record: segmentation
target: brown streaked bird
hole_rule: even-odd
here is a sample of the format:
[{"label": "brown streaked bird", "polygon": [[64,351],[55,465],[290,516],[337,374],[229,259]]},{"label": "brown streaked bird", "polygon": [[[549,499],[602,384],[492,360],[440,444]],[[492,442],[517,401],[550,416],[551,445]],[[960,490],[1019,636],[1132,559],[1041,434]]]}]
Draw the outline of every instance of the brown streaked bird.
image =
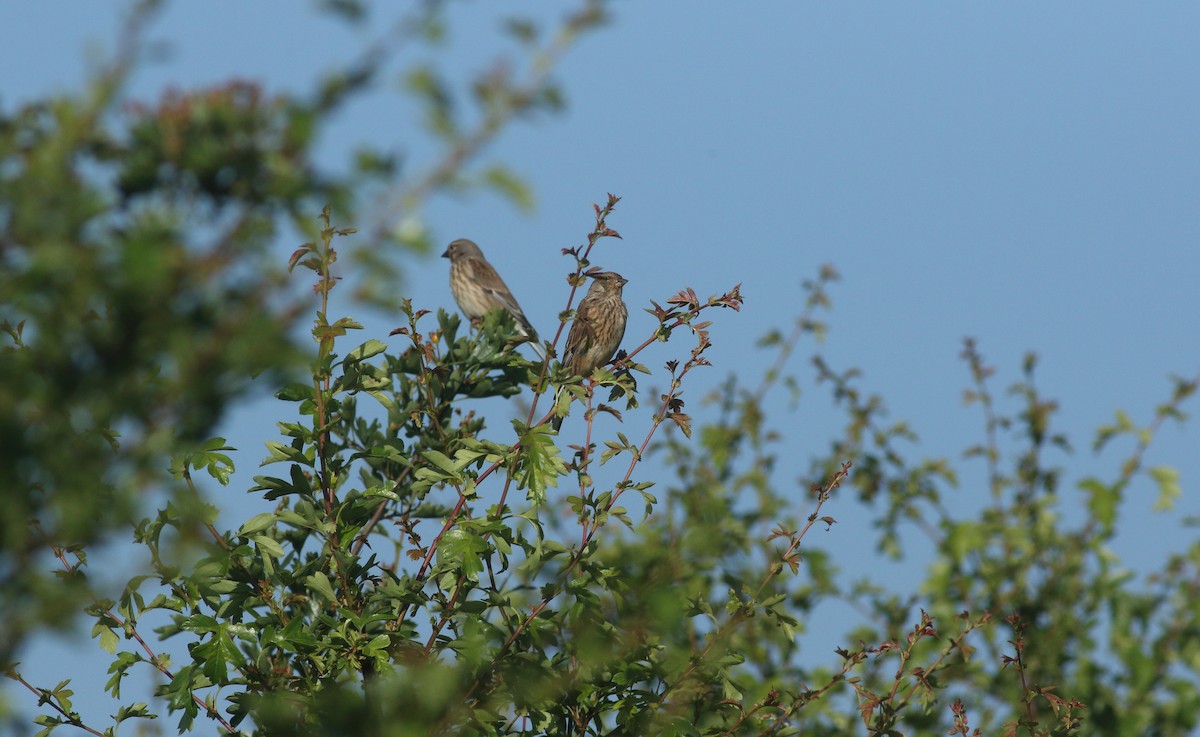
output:
[{"label": "brown streaked bird", "polygon": [[459,239],[450,243],[441,257],[450,259],[450,287],[452,295],[463,313],[474,323],[482,319],[491,309],[505,309],[515,320],[518,332],[532,341],[537,341],[537,334],[515,298],[505,283],[474,242],[467,239]]},{"label": "brown streaked bird", "polygon": [[[594,370],[610,361],[622,341],[626,327],[628,311],[622,297],[622,288],[628,281],[615,272],[599,272],[591,275],[592,281],[587,294],[579,304],[564,347],[563,363],[573,374],[588,378]],[[554,417],[553,428],[558,431],[562,422],[562,417]]]}]

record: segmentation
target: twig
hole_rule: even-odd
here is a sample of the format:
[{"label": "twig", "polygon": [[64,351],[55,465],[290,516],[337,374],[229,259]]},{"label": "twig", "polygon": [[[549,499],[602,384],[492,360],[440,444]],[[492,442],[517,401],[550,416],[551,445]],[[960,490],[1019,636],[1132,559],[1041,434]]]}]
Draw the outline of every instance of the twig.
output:
[{"label": "twig", "polygon": [[[102,615],[110,620],[125,632],[127,638],[132,638],[137,642],[149,657],[148,662],[170,680],[174,681],[175,675],[162,662],[158,656],[138,632],[136,627],[114,613],[111,609],[102,605],[97,599],[93,599]],[[215,708],[209,706],[198,696],[193,693],[191,697],[195,704],[209,717],[218,723],[230,733],[236,733],[235,728],[218,713]],[[43,536],[45,542],[59,559],[68,573],[74,573],[78,570],[68,562],[62,549],[51,541],[38,523],[34,520],[33,525]]]}]

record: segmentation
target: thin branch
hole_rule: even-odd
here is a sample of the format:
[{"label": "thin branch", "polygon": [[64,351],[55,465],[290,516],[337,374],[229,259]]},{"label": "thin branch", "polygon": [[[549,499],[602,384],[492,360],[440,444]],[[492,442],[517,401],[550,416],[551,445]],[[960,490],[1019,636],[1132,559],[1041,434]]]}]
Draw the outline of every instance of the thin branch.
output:
[{"label": "thin branch", "polygon": [[39,703],[48,705],[62,716],[66,723],[98,737],[106,737],[105,734],[84,724],[77,714],[66,710],[55,701],[54,694],[51,690],[33,686],[24,679],[14,668],[5,674],[22,685],[38,697]]},{"label": "thin branch", "polygon": [[[102,605],[98,599],[93,599],[102,615],[112,621],[125,633],[126,637],[134,639],[148,656],[148,662],[170,680],[174,681],[175,675],[163,663],[159,657],[138,632],[135,626],[118,616],[109,608]],[[221,716],[214,707],[207,705],[203,699],[193,693],[191,697],[194,703],[210,718],[217,722],[230,733],[236,732],[232,725]],[[68,573],[76,573],[78,568],[69,564],[62,549],[47,538],[45,533],[35,520],[34,526],[43,535],[45,542],[53,551]]]}]

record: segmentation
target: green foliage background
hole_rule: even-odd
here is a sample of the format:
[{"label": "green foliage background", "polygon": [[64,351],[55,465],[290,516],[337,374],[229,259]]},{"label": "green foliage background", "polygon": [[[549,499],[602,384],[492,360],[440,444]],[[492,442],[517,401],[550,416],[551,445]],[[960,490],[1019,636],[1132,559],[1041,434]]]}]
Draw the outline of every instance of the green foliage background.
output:
[{"label": "green foliage background", "polygon": [[[425,172],[404,172],[380,152],[361,151],[350,174],[334,177],[311,163],[320,127],[377,76],[391,48],[383,42],[303,96],[273,96],[243,81],[119,105],[153,2],[135,8],[116,57],[83,94],[54,97],[2,114],[0,128],[0,314],[8,339],[0,363],[0,454],[6,473],[0,580],[0,653],[10,677],[39,706],[39,726],[115,734],[123,721],[186,730],[275,734],[974,734],[1191,734],[1200,715],[1199,545],[1175,552],[1144,580],[1125,570],[1110,549],[1131,483],[1148,475],[1165,510],[1180,491],[1171,467],[1143,468],[1142,458],[1163,423],[1179,421],[1197,380],[1176,378],[1144,423],[1121,413],[1092,438],[1069,440],[1055,429],[1057,406],[1035,388],[1036,358],[1026,357],[1018,380],[1002,390],[974,342],[964,344],[966,400],[980,409],[980,434],[955,457],[918,457],[909,425],[887,420],[883,399],[864,392],[856,372],[831,365],[818,351],[836,272],[826,266],[804,285],[802,313],[763,338],[764,374],[723,366],[730,378],[704,398],[685,393],[691,371],[706,367],[710,336],[735,327],[741,291],[701,297],[685,288],[648,307],[659,326],[647,336],[629,336],[624,357],[594,376],[595,392],[551,362],[529,362],[512,343],[512,322],[496,313],[474,329],[452,314],[393,298],[406,321],[394,351],[348,316],[331,315],[329,297],[344,276],[364,305],[382,306],[404,255],[427,244],[386,231],[353,232],[372,191],[400,181],[394,200],[412,212],[437,191],[491,186],[521,205],[529,193],[506,168],[468,169],[473,156],[518,114],[563,104],[548,71],[574,38],[604,20],[602,4],[586,3],[546,40],[524,23],[509,30],[528,44],[531,74],[521,79],[488,70],[468,95],[476,123],[467,124],[434,65],[415,66],[406,78],[444,155]],[[265,439],[269,464],[250,490],[276,506],[225,530],[194,475],[227,484],[234,469],[224,439],[211,437],[227,411],[247,397],[253,381],[278,388],[280,437]],[[846,420],[800,478],[781,482],[781,458],[796,459],[773,429],[805,355]],[[912,534],[937,551],[919,589],[899,592],[884,579],[848,577],[815,534],[851,514],[870,517],[880,558],[909,561]],[[28,682],[18,662],[33,632],[78,624],[82,615],[113,658],[111,670],[49,685]],[[88,581],[87,549],[130,533],[150,562],[110,601]],[[799,637],[829,601],[852,605],[864,622],[824,650],[802,650]],[[615,239],[616,197],[597,204],[590,237],[573,250],[578,279]],[[986,466],[986,505],[966,517],[947,508],[966,463]],[[1048,459],[1075,444],[1129,449],[1109,477],[1072,455],[1071,475]],[[88,723],[72,706],[73,690],[101,682],[119,704],[109,724]],[[529,417],[501,430],[477,409],[476,399],[530,397]],[[404,40],[434,45],[444,29],[436,2],[408,19]],[[156,670],[163,682],[151,704],[122,700],[126,675]],[[286,228],[310,234],[286,265],[269,259],[267,247]],[[587,426],[586,442],[566,447],[547,425],[549,411]],[[676,351],[664,369],[638,364],[639,351],[659,341]],[[638,403],[654,410],[645,428],[617,422]],[[650,397],[635,379],[652,372],[667,389]],[[160,645],[170,637],[188,656],[171,660]],[[341,2],[329,11],[354,19],[357,6]]]}]

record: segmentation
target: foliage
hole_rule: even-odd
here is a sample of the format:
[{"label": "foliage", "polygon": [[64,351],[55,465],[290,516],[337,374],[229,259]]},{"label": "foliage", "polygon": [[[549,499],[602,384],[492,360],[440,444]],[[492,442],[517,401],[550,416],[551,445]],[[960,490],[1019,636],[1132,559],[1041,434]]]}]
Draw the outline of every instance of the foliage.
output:
[{"label": "foliage", "polygon": [[[437,155],[423,164],[401,168],[387,148],[365,147],[336,175],[313,164],[313,152],[324,125],[384,74],[399,48],[440,43],[444,30],[442,3],[425,3],[412,10],[341,69],[331,70],[308,92],[275,92],[242,80],[195,90],[170,89],[153,102],[127,99],[129,79],[146,55],[144,36],[161,3],[144,0],[131,10],[112,61],[99,71],[83,93],[48,97],[0,114],[0,322],[6,343],[0,350],[0,451],[7,513],[0,525],[0,599],[13,604],[0,608],[0,661],[7,663],[31,631],[46,623],[66,625],[88,591],[84,576],[67,576],[65,588],[36,561],[52,542],[81,564],[88,547],[133,524],[150,494],[168,494],[175,504],[189,504],[189,489],[168,474],[164,459],[195,448],[250,391],[253,377],[270,386],[293,379],[306,361],[293,336],[306,304],[271,251],[281,232],[315,232],[311,215],[328,203],[340,217],[356,219],[374,197],[386,199],[389,216],[373,228],[355,271],[357,294],[366,303],[387,304],[399,279],[398,252],[427,249],[428,235],[419,221],[423,200],[453,181],[458,188],[487,187],[519,200],[528,196],[518,178],[498,163],[475,173],[469,166],[487,143],[518,115],[559,107],[559,96],[549,74],[554,62],[579,34],[603,21],[601,6],[590,2],[568,17],[550,42],[529,28],[520,35],[532,62],[528,75],[497,74],[501,61],[479,73],[468,96],[474,105],[449,105],[462,94],[427,65],[420,68],[426,82],[412,93],[430,119],[435,142],[421,148]],[[374,15],[355,3],[333,3],[327,10],[347,22],[367,25]]]},{"label": "foliage", "polygon": [[[342,183],[321,183],[308,162],[312,138],[296,130],[296,112],[247,85],[231,85],[194,93],[172,93],[158,106],[116,111],[117,92],[128,74],[135,30],[131,29],[121,57],[94,83],[92,96],[65,97],[29,104],[0,121],[0,320],[9,340],[0,363],[0,460],[6,469],[0,597],[22,604],[2,610],[0,658],[6,659],[32,626],[70,612],[29,559],[50,541],[69,540],[74,554],[138,512],[143,494],[165,482],[163,458],[207,436],[230,403],[245,393],[252,375],[276,376],[299,355],[287,336],[294,314],[276,303],[286,295],[280,269],[267,258],[266,242],[280,215],[296,214],[336,195]],[[236,146],[226,146],[231,127],[244,133]]]},{"label": "foliage", "polygon": [[[4,600],[26,602],[5,610],[7,675],[37,697],[44,733],[66,724],[96,735],[169,714],[181,731],[304,734],[786,735],[791,734],[1190,734],[1200,718],[1199,544],[1174,554],[1144,581],[1124,569],[1110,548],[1135,484],[1155,483],[1164,511],[1180,493],[1173,469],[1143,466],[1146,451],[1164,422],[1179,421],[1198,380],[1181,378],[1145,426],[1121,412],[1092,442],[1097,453],[1132,446],[1111,474],[1078,458],[1055,424],[1058,407],[1035,387],[1036,357],[1026,356],[1019,380],[1002,395],[974,341],[964,344],[968,404],[981,408],[981,439],[955,457],[913,457],[917,435],[907,422],[888,421],[884,401],[812,348],[813,383],[827,390],[846,419],[796,482],[799,454],[778,431],[781,410],[806,384],[790,367],[825,332],[833,268],[804,283],[805,306],[790,329],[765,336],[766,370],[756,377],[751,356],[699,403],[684,391],[742,297],[739,287],[704,299],[685,286],[651,304],[613,363],[588,377],[569,377],[554,359],[563,329],[545,343],[546,361],[525,360],[503,311],[469,327],[453,314],[399,301],[406,323],[385,342],[330,306],[345,267],[336,247],[374,253],[380,233],[334,227],[336,212],[356,213],[359,180],[324,177],[308,163],[313,126],[378,67],[328,79],[308,101],[272,97],[242,84],[167,96],[155,105],[133,106],[114,133],[112,103],[129,60],[122,60],[97,85],[108,96],[32,107],[5,118],[0,141],[0,243],[10,346],[0,367],[12,387],[0,414],[14,492],[4,536]],[[83,610],[112,661],[105,688],[120,705],[109,725],[93,725],[75,710],[75,683],[31,684],[10,657],[36,620]],[[233,478],[232,448],[210,431],[260,371],[286,406],[253,489],[274,508],[222,530],[199,477],[224,486]],[[406,206],[456,180],[466,159],[514,113],[553,99],[543,75],[480,90],[481,128],[462,125],[432,69],[410,74],[448,155],[401,189]],[[935,554],[913,587],[874,572],[851,581],[827,543],[848,516],[870,517],[880,561],[924,562],[913,538]],[[127,523],[149,562],[113,601],[87,598],[87,545]],[[562,325],[569,321],[578,286],[619,234],[607,224],[619,200],[609,195],[584,242],[563,252],[574,264]],[[289,283],[261,249],[283,219],[299,221],[316,200],[332,201],[312,239],[291,254]],[[304,310],[314,317],[305,348],[286,339],[299,312],[295,275],[314,277]],[[124,703],[127,677],[149,669],[163,677],[153,703]],[[526,416],[497,426],[496,399],[528,401]],[[660,371],[636,360],[656,343],[673,352]],[[49,548],[62,575],[49,582],[31,557]],[[576,445],[549,430],[549,418],[566,411]],[[149,517],[129,523],[149,492],[166,488]],[[592,4],[565,24],[573,33],[598,20]],[[353,23],[366,11],[353,2],[330,4]],[[436,7],[412,27],[437,37]],[[485,169],[478,180],[511,189],[512,178]],[[838,622],[837,606],[859,616]]]},{"label": "foliage", "polygon": [[[713,308],[739,308],[739,289],[703,300],[687,289],[645,310],[656,318],[644,341],[579,385],[551,362],[532,363],[513,350],[514,323],[500,310],[469,331],[455,315],[406,307],[399,354],[379,340],[351,341],[357,322],[328,317],[328,296],[336,284],[334,239],[355,233],[331,227],[328,212],[320,239],[295,251],[291,266],[317,275],[310,381],[284,384],[276,396],[298,408],[299,420],[279,422],[283,439],[268,443],[268,469],[251,491],[277,503],[275,509],[221,532],[210,508],[169,506],[137,526],[136,539],[151,552],[152,571],[134,578],[118,601],[96,604],[94,635],[115,654],[108,689],[116,698],[130,669],[152,666],[169,679],[157,694],[185,731],[202,719],[264,734],[327,734],[354,729],[368,734],[832,734],[861,729],[868,734],[1070,734],[1187,733],[1197,716],[1194,580],[1199,547],[1178,555],[1143,585],[1120,569],[1109,550],[1118,510],[1155,432],[1197,388],[1183,379],[1146,429],[1123,417],[1098,433],[1098,449],[1127,434],[1139,440],[1113,481],[1086,475],[1077,485],[1087,504],[1082,520],[1067,522],[1056,513],[1063,469],[1045,463],[1046,450],[1070,446],[1053,428],[1054,405],[1035,391],[1033,357],[1010,394],[1020,402],[1014,417],[1002,414],[988,384],[993,373],[970,340],[963,353],[974,382],[965,399],[984,408],[984,442],[964,452],[986,464],[989,503],[970,516],[955,516],[942,503],[958,478],[948,460],[909,461],[899,447],[914,435],[903,423],[883,424],[883,405],[818,358],[813,365],[846,410],[849,423],[795,495],[776,481],[779,437],[767,425],[766,404],[803,337],[820,332],[832,269],[808,284],[807,308],[788,338],[776,333],[763,342],[779,354],[760,384],[749,388],[733,375],[705,402],[710,418],[700,422],[684,412],[683,385],[690,371],[705,366]],[[837,529],[832,507],[845,507],[851,490],[880,531],[878,552],[903,559],[907,529],[929,536],[938,552],[921,588],[902,593],[877,580],[848,583],[810,530]],[[633,359],[648,345],[679,338],[682,328],[696,340],[688,354],[666,364],[668,380],[642,436],[594,439],[640,400],[635,373],[652,373]],[[851,602],[864,615],[833,659],[800,646],[822,602]],[[564,381],[579,395],[571,409],[585,442],[563,448],[547,427],[556,407],[538,418],[538,400]],[[224,484],[233,465],[220,438],[176,459],[174,473],[197,496],[192,473],[203,470]],[[474,404],[533,390],[528,416],[501,442]],[[156,614],[168,615],[157,636],[186,638],[190,662],[170,664],[139,634],[139,621]],[[163,548],[164,534],[199,527],[211,540],[189,570]],[[606,224],[617,199],[610,196],[585,244],[567,251],[583,275],[597,243],[619,235]],[[74,723],[66,681],[52,690],[25,684],[58,712],[43,724]],[[115,720],[151,717],[152,707],[135,702]],[[1175,492],[1170,472],[1152,468],[1167,502]],[[631,498],[641,501],[639,520],[625,507]]]}]

